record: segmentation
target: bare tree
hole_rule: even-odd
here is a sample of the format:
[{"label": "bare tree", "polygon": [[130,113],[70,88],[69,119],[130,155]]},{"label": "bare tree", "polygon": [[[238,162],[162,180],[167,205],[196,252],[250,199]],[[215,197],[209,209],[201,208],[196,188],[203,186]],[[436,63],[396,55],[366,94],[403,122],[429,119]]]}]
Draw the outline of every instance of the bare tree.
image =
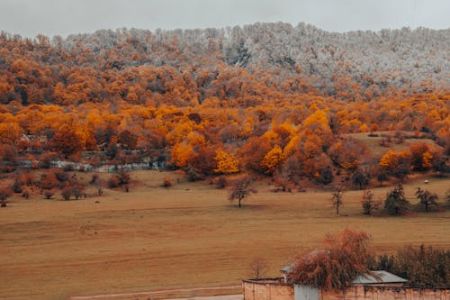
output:
[{"label": "bare tree", "polygon": [[333,192],[331,200],[334,208],[335,206],[336,210],[336,215],[339,215],[340,213],[340,208],[343,204],[343,190],[342,186],[340,186]]},{"label": "bare tree", "polygon": [[438,205],[437,203],[438,197],[436,193],[432,193],[426,190],[423,190],[419,187],[415,193],[420,202],[420,205],[424,208],[426,212],[429,212],[432,207],[436,207]]},{"label": "bare tree", "polygon": [[258,257],[251,261],[251,262],[249,266],[250,267],[251,275],[254,279],[258,279],[262,278],[267,271],[268,269],[268,265],[266,261],[262,258]]},{"label": "bare tree", "polygon": [[363,194],[362,200],[361,202],[363,210],[363,213],[366,215],[372,215],[374,211],[375,211],[380,207],[381,203],[381,201],[378,201],[374,200],[374,195],[372,191],[370,190],[365,190]]},{"label": "bare tree", "polygon": [[252,179],[248,176],[244,176],[236,181],[233,185],[230,192],[229,199],[231,201],[237,200],[238,202],[238,207],[241,208],[243,199],[247,197],[252,193],[256,193],[257,191],[250,186],[252,182]]}]

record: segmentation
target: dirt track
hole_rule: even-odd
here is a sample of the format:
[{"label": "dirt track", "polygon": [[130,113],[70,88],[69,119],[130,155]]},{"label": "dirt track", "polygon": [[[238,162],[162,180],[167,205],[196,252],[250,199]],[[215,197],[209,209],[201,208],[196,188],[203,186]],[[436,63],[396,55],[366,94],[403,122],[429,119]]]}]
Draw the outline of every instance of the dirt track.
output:
[{"label": "dirt track", "polygon": [[[122,300],[141,300],[139,299],[146,300],[150,299],[153,300],[224,300],[242,300],[243,296],[239,294],[237,295],[229,295],[211,296],[212,295],[223,294],[229,292],[234,292],[240,289],[240,286],[229,286],[225,287],[211,287],[187,289],[177,289],[146,292],[128,293],[95,295],[91,296],[75,296],[70,298],[70,300],[103,300],[107,299]],[[193,296],[195,295],[203,295],[201,296]],[[209,294],[210,296],[204,296]]]}]

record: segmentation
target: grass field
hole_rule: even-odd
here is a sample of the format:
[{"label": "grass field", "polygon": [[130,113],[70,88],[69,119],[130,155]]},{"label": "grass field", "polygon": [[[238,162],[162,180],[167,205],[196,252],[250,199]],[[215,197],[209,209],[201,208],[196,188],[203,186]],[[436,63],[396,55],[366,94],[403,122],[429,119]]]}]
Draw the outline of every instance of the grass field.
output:
[{"label": "grass field", "polygon": [[[375,251],[392,251],[404,245],[425,243],[439,247],[450,247],[450,211],[403,217],[368,217],[361,215],[360,202],[362,191],[345,192],[342,216],[335,216],[330,204],[330,192],[309,191],[305,193],[272,193],[264,183],[257,187],[259,192],[249,198],[244,208],[239,209],[229,203],[225,190],[218,190],[204,183],[180,183],[168,190],[158,187],[167,172],[133,172],[131,176],[139,181],[129,193],[107,190],[103,197],[72,201],[13,198],[8,207],[0,210],[0,299],[67,299],[69,296],[140,291],[156,289],[239,284],[240,279],[250,276],[248,265],[256,256],[266,259],[270,266],[269,275],[278,275],[278,270],[296,254],[318,246],[325,233],[338,231],[346,227],[368,231],[373,237]],[[450,179],[432,179],[426,188],[442,196],[450,186]],[[422,180],[406,185],[406,194],[412,198],[416,187],[422,184]],[[388,188],[373,189],[377,197],[383,198]]]},{"label": "grass field", "polygon": [[433,140],[425,138],[411,138],[414,136],[414,132],[403,131],[404,136],[410,136],[406,139],[400,144],[396,144],[394,140],[388,147],[384,147],[380,145],[381,140],[386,136],[390,136],[392,137],[395,135],[389,131],[377,131],[379,132],[373,132],[379,136],[369,136],[369,133],[356,133],[346,134],[345,136],[351,137],[365,144],[370,151],[373,157],[377,159],[389,150],[394,150],[399,151],[408,149],[411,144],[418,143],[423,143],[439,148],[439,147]]}]

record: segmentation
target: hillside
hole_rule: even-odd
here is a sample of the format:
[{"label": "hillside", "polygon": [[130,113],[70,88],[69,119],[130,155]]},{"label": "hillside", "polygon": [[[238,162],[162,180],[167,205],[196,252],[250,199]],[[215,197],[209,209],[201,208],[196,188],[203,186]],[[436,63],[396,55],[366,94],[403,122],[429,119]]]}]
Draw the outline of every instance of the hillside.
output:
[{"label": "hillside", "polygon": [[[1,73],[0,102],[7,103],[15,99],[25,103],[63,103],[91,101],[98,102],[117,94],[129,102],[141,102],[148,96],[133,84],[137,78],[144,78],[156,74],[156,80],[145,87],[154,94],[163,94],[169,92],[174,84],[183,86],[189,93],[178,92],[178,106],[188,99],[200,104],[207,98],[231,99],[241,97],[261,97],[264,93],[257,90],[263,87],[285,94],[312,93],[349,100],[368,100],[383,95],[417,92],[427,92],[449,88],[450,60],[450,30],[410,29],[338,33],[327,32],[302,23],[297,26],[281,23],[259,23],[240,27],[197,30],[151,31],[135,29],[103,30],[90,34],[71,35],[65,39],[57,36],[51,39],[41,35],[34,40],[25,39],[4,33],[0,36],[0,69]],[[63,90],[85,92],[70,97]]]},{"label": "hillside", "polygon": [[157,163],[171,169],[183,169],[194,180],[216,175],[250,172],[267,176],[282,177],[296,184],[304,178],[319,184],[331,184],[336,174],[356,171],[371,153],[363,143],[351,139],[345,134],[378,131],[407,131],[424,134],[435,143],[396,153],[390,153],[388,165],[381,167],[373,160],[368,176],[394,176],[400,164],[405,173],[421,171],[449,172],[448,157],[450,150],[450,90],[448,78],[450,71],[450,30],[407,29],[376,32],[329,33],[305,24],[294,27],[288,24],[276,23],[221,29],[160,31],[153,32],[136,29],[98,32],[71,36],[67,38],[38,36],[35,40],[24,39],[4,33],[0,35],[0,154],[0,172],[12,172],[24,165],[36,168],[48,167],[58,160],[82,161],[94,165],[146,162]]}]

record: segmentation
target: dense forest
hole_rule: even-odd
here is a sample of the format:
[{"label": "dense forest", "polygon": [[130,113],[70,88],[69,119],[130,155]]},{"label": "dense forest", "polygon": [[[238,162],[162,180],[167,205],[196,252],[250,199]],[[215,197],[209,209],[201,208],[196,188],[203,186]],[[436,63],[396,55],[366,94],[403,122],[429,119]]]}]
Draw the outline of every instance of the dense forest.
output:
[{"label": "dense forest", "polygon": [[[182,168],[194,178],[217,174],[229,174],[246,170],[295,182],[303,178],[322,184],[328,184],[343,170],[352,172],[360,180],[377,176],[381,180],[390,176],[404,178],[409,172],[433,170],[441,173],[449,171],[450,136],[450,30],[408,29],[367,32],[331,33],[302,23],[295,27],[288,24],[276,23],[222,29],[155,31],[126,29],[50,38],[41,35],[32,40],[2,32],[0,39],[0,156],[4,173],[15,170],[23,160],[33,161],[35,167],[44,166],[46,161],[58,159],[87,162],[91,164],[160,161],[170,168]],[[378,157],[362,142],[351,137],[350,133],[365,133],[375,135],[382,131],[394,132],[385,139],[386,153]],[[401,143],[407,137],[429,139],[434,143],[414,143],[402,150],[390,149],[389,144]]]}]

